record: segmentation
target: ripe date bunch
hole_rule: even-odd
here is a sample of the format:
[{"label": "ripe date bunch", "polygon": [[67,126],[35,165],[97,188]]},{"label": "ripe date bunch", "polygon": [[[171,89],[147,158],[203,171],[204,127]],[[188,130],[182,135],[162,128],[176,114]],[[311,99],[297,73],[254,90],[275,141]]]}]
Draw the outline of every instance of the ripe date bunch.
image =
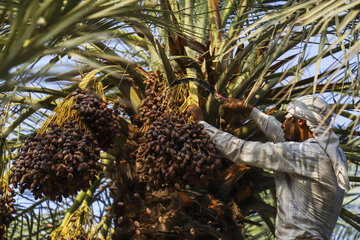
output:
[{"label": "ripe date bunch", "polygon": [[187,123],[187,118],[178,112],[173,112],[165,116],[157,118],[145,133],[143,141],[140,145],[136,155],[137,169],[141,180],[145,181],[151,184],[153,188],[158,189],[170,184],[178,188],[182,188],[187,185],[191,186],[198,181],[206,182],[207,177],[222,168],[222,163],[221,159],[216,152],[215,148],[209,137],[203,128],[203,126],[196,123]]},{"label": "ripe date bunch", "polygon": [[7,192],[0,184],[0,239],[7,239],[4,237],[5,231],[6,229],[14,218],[13,214],[15,213],[15,210],[13,205],[15,201],[14,196],[15,198],[15,194],[13,190],[9,187],[7,187]]},{"label": "ripe date bunch", "polygon": [[177,188],[181,188],[192,185],[197,182],[203,182],[205,185],[209,176],[214,175],[223,168],[221,159],[217,153],[214,146],[202,125],[195,123],[189,123],[187,116],[177,110],[179,104],[170,99],[165,105],[166,98],[161,83],[161,77],[153,74],[147,81],[146,99],[142,101],[142,105],[140,109],[140,120],[147,129],[140,141],[140,145],[136,153],[136,167],[140,180],[147,182],[154,189],[160,189],[166,186],[171,185]]},{"label": "ripe date bunch", "polygon": [[100,153],[100,148],[93,134],[83,128],[74,125],[72,118],[60,127],[52,123],[48,127],[48,131],[43,134],[33,134],[28,138],[13,162],[12,172],[11,177],[15,187],[19,186],[20,192],[24,192],[25,188],[31,190],[35,198],[48,197],[52,200],[62,201],[62,197],[67,197],[76,193],[80,190],[86,190],[89,186],[89,181],[95,180],[97,175],[102,169],[101,164],[98,162]]},{"label": "ripe date bunch", "polygon": [[120,119],[120,113],[118,109],[116,104],[111,108],[108,107],[108,103],[101,98],[92,91],[90,90],[85,90],[78,88],[72,94],[75,103],[71,108],[76,110],[78,115],[80,118],[92,132],[99,145],[103,149],[108,149],[113,147],[112,143],[115,137],[120,134],[121,127],[119,123]]},{"label": "ripe date bunch", "polygon": [[170,103],[166,104],[166,98],[165,87],[162,83],[162,75],[151,74],[149,78],[144,82],[147,86],[147,90],[145,92],[146,98],[142,100],[140,110],[139,108],[140,116],[140,120],[144,125],[148,125],[154,121],[159,117],[164,114],[168,114],[169,112],[168,104],[172,104]]}]

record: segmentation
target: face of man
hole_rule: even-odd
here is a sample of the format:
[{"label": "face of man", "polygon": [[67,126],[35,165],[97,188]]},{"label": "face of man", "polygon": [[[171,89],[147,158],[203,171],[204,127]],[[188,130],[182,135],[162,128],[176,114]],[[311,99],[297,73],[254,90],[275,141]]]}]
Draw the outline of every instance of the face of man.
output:
[{"label": "face of man", "polygon": [[299,125],[297,119],[293,117],[292,117],[285,119],[281,126],[283,129],[284,133],[284,137],[286,141],[299,141],[300,134]]}]

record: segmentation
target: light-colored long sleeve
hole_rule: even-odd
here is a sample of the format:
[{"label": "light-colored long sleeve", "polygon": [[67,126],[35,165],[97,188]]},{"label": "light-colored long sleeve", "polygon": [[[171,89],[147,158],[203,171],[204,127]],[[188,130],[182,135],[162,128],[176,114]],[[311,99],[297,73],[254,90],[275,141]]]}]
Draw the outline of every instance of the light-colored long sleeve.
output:
[{"label": "light-colored long sleeve", "polygon": [[255,108],[255,106],[250,114],[250,117],[257,125],[269,140],[275,143],[279,142],[283,142],[285,141],[284,137],[283,130],[281,127],[281,124],[274,116],[268,115]]},{"label": "light-colored long sleeve", "polygon": [[236,163],[243,163],[261,168],[282,172],[303,175],[315,179],[319,178],[320,165],[321,161],[318,160],[324,157],[324,152],[319,146],[316,141],[309,140],[301,143],[295,142],[271,143],[272,142],[263,143],[259,142],[245,141],[218,129],[203,121],[198,122],[204,125],[204,128],[210,136],[212,141],[214,142],[218,151],[226,158]]}]

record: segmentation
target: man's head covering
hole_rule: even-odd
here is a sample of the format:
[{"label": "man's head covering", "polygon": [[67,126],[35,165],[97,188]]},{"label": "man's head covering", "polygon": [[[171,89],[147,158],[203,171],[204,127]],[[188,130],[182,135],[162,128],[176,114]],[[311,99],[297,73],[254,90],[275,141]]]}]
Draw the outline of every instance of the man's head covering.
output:
[{"label": "man's head covering", "polygon": [[315,96],[308,95],[296,99],[288,105],[287,111],[288,113],[286,117],[295,116],[293,117],[305,120],[315,139],[327,154],[331,161],[337,180],[339,186],[343,189],[348,190],[351,188],[349,182],[347,171],[348,168],[345,154],[339,146],[339,140],[335,133],[331,129],[330,125],[333,114],[331,107],[327,103],[327,102]]}]

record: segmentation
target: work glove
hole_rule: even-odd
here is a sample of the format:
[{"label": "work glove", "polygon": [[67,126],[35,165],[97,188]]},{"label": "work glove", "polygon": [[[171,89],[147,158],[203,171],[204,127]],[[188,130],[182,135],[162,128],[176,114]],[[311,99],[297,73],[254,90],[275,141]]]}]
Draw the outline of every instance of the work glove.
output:
[{"label": "work glove", "polygon": [[233,98],[228,98],[226,102],[222,104],[221,105],[222,108],[231,112],[236,113],[242,114],[244,113],[248,115],[250,115],[250,114],[254,107],[250,104],[245,102],[244,100],[240,100]]},{"label": "work glove", "polygon": [[188,108],[187,113],[191,116],[192,116],[195,121],[198,122],[201,120],[204,120],[202,111],[200,107],[199,107],[195,104],[191,104]]}]

